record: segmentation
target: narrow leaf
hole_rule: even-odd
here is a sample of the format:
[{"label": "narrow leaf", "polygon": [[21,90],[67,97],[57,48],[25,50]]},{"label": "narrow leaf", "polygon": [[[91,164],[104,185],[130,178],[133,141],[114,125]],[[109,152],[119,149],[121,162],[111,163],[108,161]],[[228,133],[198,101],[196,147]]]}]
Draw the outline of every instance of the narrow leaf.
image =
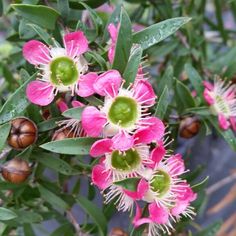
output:
[{"label": "narrow leaf", "polygon": [[35,79],[35,75],[33,75],[21,86],[13,93],[5,103],[0,111],[0,124],[4,123],[10,120],[18,115],[24,111],[30,103],[27,98],[25,92],[27,84],[31,81]]},{"label": "narrow leaf", "polygon": [[45,28],[53,30],[55,27],[56,21],[59,15],[60,15],[57,11],[52,8],[45,6],[40,5],[20,4],[11,4],[12,8],[21,16],[28,20],[29,21],[38,25]]},{"label": "narrow leaf", "polygon": [[62,140],[54,141],[47,143],[44,144],[40,146],[41,148],[57,153],[75,155],[88,155],[91,147],[92,145],[97,139],[93,138],[89,138],[85,137],[86,138],[71,138]]},{"label": "narrow leaf", "polygon": [[155,116],[160,117],[158,118],[163,119],[165,115],[167,108],[169,104],[169,94],[167,86],[166,88],[165,86],[164,90],[158,100],[158,101],[155,112]]},{"label": "narrow leaf", "polygon": [[84,196],[78,195],[76,201],[77,199],[77,202],[80,206],[91,218],[98,227],[99,231],[99,235],[102,236],[106,236],[107,230],[107,222],[105,217],[103,213],[102,214],[102,210],[98,208],[95,204],[83,197]]},{"label": "narrow leaf", "polygon": [[126,81],[126,86],[127,86],[131,83],[133,83],[137,75],[138,69],[141,61],[142,55],[142,48],[137,44],[133,44],[132,48],[131,49],[130,56],[126,67],[124,72],[123,77]]},{"label": "narrow leaf", "polygon": [[189,22],[191,18],[187,17],[179,17],[175,18],[169,19],[153,25],[143,30],[138,32],[133,35],[133,42],[141,45],[142,49],[146,49],[163,40],[174,33],[182,26],[188,22]]},{"label": "narrow leaf", "polygon": [[0,127],[0,150],[1,152],[3,148],[4,148],[6,140],[7,140],[11,126],[9,123],[7,123],[1,126]]},{"label": "narrow leaf", "polygon": [[123,7],[120,14],[120,26],[117,40],[116,44],[114,60],[113,63],[112,68],[115,69],[119,70],[122,75],[126,67],[128,61],[131,48],[132,44],[132,29],[131,22],[127,13],[124,9]]},{"label": "narrow leaf", "polygon": [[62,113],[63,116],[75,119],[79,121],[80,119],[81,121],[82,110],[83,112],[84,107],[75,107],[77,108],[73,108],[69,109]]}]

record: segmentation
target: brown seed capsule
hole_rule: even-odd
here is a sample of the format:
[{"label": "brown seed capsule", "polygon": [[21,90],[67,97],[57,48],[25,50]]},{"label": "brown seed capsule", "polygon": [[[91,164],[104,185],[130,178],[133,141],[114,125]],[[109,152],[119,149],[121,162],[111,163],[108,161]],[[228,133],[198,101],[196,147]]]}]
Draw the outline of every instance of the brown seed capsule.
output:
[{"label": "brown seed capsule", "polygon": [[11,128],[10,133],[8,139],[8,144],[13,148],[19,150],[23,149],[27,147],[36,142],[37,138],[37,131],[38,133],[37,127],[34,122],[24,117],[20,117],[11,121]]},{"label": "brown seed capsule", "polygon": [[180,123],[180,133],[179,133],[182,138],[184,138],[188,139],[193,137],[198,133],[200,129],[200,124],[201,126],[199,119],[195,117],[187,117],[183,119],[182,119]]},{"label": "brown seed capsule", "polygon": [[5,180],[12,183],[18,184],[24,182],[28,177],[31,173],[31,169],[28,163],[24,160],[18,158],[14,158],[6,163],[2,168],[2,175]]},{"label": "brown seed capsule", "polygon": [[114,227],[110,233],[110,235],[108,236],[128,236],[128,234],[122,229],[118,227]]},{"label": "brown seed capsule", "polygon": [[65,129],[61,129],[56,131],[55,132],[53,135],[52,140],[55,141],[59,140],[63,140],[67,138],[74,138],[75,136],[75,134],[67,128],[63,128]]}]

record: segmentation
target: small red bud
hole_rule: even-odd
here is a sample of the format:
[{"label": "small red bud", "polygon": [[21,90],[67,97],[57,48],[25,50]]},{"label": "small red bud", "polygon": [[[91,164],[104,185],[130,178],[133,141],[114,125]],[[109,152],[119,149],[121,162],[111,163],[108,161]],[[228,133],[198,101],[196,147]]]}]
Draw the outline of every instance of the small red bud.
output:
[{"label": "small red bud", "polygon": [[182,138],[184,138],[188,139],[194,137],[199,132],[201,124],[200,123],[199,119],[195,117],[187,117],[183,119],[182,119],[180,123],[180,129],[179,127],[180,132],[179,133]]},{"label": "small red bud", "polygon": [[128,236],[128,235],[123,229],[116,227],[114,227],[110,233],[110,235],[108,236]]}]

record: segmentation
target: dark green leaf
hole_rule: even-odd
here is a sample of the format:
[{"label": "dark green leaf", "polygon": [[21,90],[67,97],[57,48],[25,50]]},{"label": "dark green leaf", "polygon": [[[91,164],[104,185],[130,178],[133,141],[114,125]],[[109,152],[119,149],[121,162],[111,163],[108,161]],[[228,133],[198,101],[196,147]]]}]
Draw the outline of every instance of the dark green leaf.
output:
[{"label": "dark green leaf", "polygon": [[0,150],[1,152],[3,148],[4,148],[6,140],[7,140],[11,126],[10,123],[7,123],[1,126],[0,127]]},{"label": "dark green leaf", "polygon": [[120,186],[125,189],[131,191],[135,192],[137,190],[137,186],[140,180],[140,178],[128,178],[123,180],[115,182],[114,183],[114,184]]},{"label": "dark green leaf", "polygon": [[202,79],[201,77],[196,70],[191,64],[186,64],[185,66],[185,70],[188,76],[188,77],[194,88],[198,94],[198,95],[202,96],[204,88],[202,83]]},{"label": "dark green leaf", "polygon": [[13,219],[13,223],[14,221],[16,225],[20,224],[33,223],[38,223],[42,221],[43,220],[42,216],[35,212],[23,210],[15,210],[16,214],[17,214],[17,218],[15,219]]},{"label": "dark green leaf", "polygon": [[33,230],[33,229],[30,224],[24,224],[24,235],[27,236],[34,236],[35,234]]},{"label": "dark green leaf", "polygon": [[53,208],[59,208],[65,210],[69,209],[69,205],[61,198],[57,195],[47,189],[41,185],[38,187],[42,198],[43,199],[47,202],[51,204]]},{"label": "dark green leaf", "polygon": [[67,223],[66,223],[64,224],[63,224],[60,226],[54,231],[49,235],[51,236],[65,236],[74,235],[73,228],[71,224]]},{"label": "dark green leaf", "polygon": [[179,17],[175,18],[169,19],[153,25],[143,30],[138,32],[133,35],[133,42],[141,45],[141,46],[143,50],[148,48],[157,43],[163,40],[172,34],[176,32],[179,28],[185,24],[190,21],[191,18],[187,17]]},{"label": "dark green leaf", "polygon": [[126,86],[127,86],[131,83],[133,83],[137,75],[138,69],[139,68],[142,56],[142,48],[137,44],[133,44],[133,45],[130,52],[130,56],[126,67],[124,72],[123,77],[126,81]]},{"label": "dark green leaf", "polygon": [[158,82],[157,87],[157,91],[158,97],[162,93],[165,87],[166,87],[170,90],[172,88],[174,80],[173,73],[173,68],[172,66],[168,66],[167,69],[166,69],[164,74]]},{"label": "dark green leaf", "polygon": [[87,138],[71,138],[63,140],[54,141],[47,143],[46,143],[40,146],[41,148],[57,153],[65,154],[78,155],[88,155],[90,150],[91,146],[97,139],[93,138],[89,138],[85,137]]},{"label": "dark green leaf", "polygon": [[38,25],[45,28],[53,30],[55,27],[56,21],[59,15],[60,15],[57,11],[52,8],[46,6],[40,5],[19,4],[18,4],[11,4],[12,8],[21,16],[28,20],[29,21]]},{"label": "dark green leaf", "polygon": [[186,109],[185,111],[186,115],[188,113],[197,114],[203,116],[208,116],[212,113],[209,111],[209,107],[201,106],[203,107],[195,107]]},{"label": "dark green leaf", "polygon": [[29,102],[26,96],[25,91],[26,87],[30,81],[34,80],[35,79],[35,75],[33,75],[21,86],[13,93],[5,103],[0,111],[0,124],[4,123],[10,120],[18,115],[25,110],[30,103]]},{"label": "dark green leaf", "polygon": [[[85,3],[92,8],[96,8],[108,1],[108,0],[83,0],[84,4]],[[69,3],[70,7],[76,9],[80,9],[80,10],[84,9],[83,5],[82,7],[81,4],[77,1],[70,1]]]},{"label": "dark green leaf", "polygon": [[176,94],[175,98],[178,108],[179,112],[182,113],[185,109],[193,107],[195,107],[195,102],[188,88],[181,82],[177,80],[176,81],[175,88]]},{"label": "dark green leaf", "polygon": [[58,9],[62,17],[66,20],[68,16],[70,11],[69,4],[69,0],[57,0]]},{"label": "dark green leaf", "polygon": [[101,210],[95,204],[83,197],[84,196],[78,195],[76,201],[77,199],[77,202],[80,206],[91,218],[98,227],[99,231],[99,235],[102,236],[106,236],[107,234],[107,222],[105,217]]},{"label": "dark green leaf", "polygon": [[85,107],[75,107],[77,108],[73,108],[69,109],[62,113],[62,115],[66,117],[75,119],[79,121],[81,120],[81,115],[84,108]]},{"label": "dark green leaf", "polygon": [[123,7],[120,14],[120,26],[116,44],[114,60],[113,63],[112,68],[115,69],[119,70],[122,75],[126,67],[128,61],[131,48],[132,44],[132,34],[131,23],[128,15],[126,11],[125,11]]},{"label": "dark green leaf", "polygon": [[160,97],[159,97],[155,112],[155,116],[160,117],[158,118],[163,119],[165,115],[167,108],[169,104],[169,94],[168,89],[169,88],[165,87]]},{"label": "dark green leaf", "polygon": [[79,173],[73,169],[68,163],[59,158],[54,156],[51,154],[45,153],[41,153],[40,157],[39,157],[35,160],[39,162],[42,164],[47,167],[52,169],[62,174],[67,175],[75,175]]},{"label": "dark green leaf", "polygon": [[13,219],[17,217],[17,214],[14,212],[6,208],[0,207],[0,220],[2,221],[9,220]]},{"label": "dark green leaf", "polygon": [[52,118],[52,119],[41,122],[37,124],[38,128],[38,130],[39,132],[43,132],[53,129],[57,127],[57,122],[63,119],[60,117],[55,117],[57,118]]}]

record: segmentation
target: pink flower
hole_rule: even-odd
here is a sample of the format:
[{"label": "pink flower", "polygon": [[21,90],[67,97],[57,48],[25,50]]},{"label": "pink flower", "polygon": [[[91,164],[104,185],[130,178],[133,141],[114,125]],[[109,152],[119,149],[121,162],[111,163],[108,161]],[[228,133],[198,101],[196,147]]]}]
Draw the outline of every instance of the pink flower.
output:
[{"label": "pink flower", "polygon": [[99,187],[104,193],[105,203],[106,204],[107,204],[112,201],[118,197],[118,199],[115,203],[119,211],[128,211],[132,210],[135,201],[142,199],[146,192],[148,187],[146,181],[142,179],[138,182],[137,186],[135,191],[133,191],[127,190],[118,185],[112,180],[112,176],[111,172],[107,171],[106,166],[105,168],[104,160],[102,160],[99,164],[94,166],[92,170],[92,183]]},{"label": "pink flower", "polygon": [[211,112],[212,110],[212,114],[218,116],[218,120],[219,126],[221,129],[226,130],[230,128],[230,126],[231,126],[233,130],[236,130],[235,124],[236,114],[236,86],[234,85],[227,84],[223,81],[219,79],[221,78],[216,77],[214,81],[214,84],[208,83],[210,82],[204,81],[204,83],[205,89],[203,95],[205,100],[208,104],[210,107]]},{"label": "pink flower", "polygon": [[149,155],[149,146],[145,145],[146,144],[138,143],[134,144],[134,140],[133,136],[131,136],[123,132],[115,136],[111,139],[107,138],[96,141],[92,146],[90,151],[90,155],[94,157],[101,156],[105,155],[104,162],[105,170],[110,173],[113,181],[118,181],[126,178],[142,176],[145,171],[145,166],[151,162]]},{"label": "pink flower", "polygon": [[[155,103],[156,96],[149,82],[143,79],[136,80],[132,88],[124,89],[122,82],[122,78],[118,71],[114,70],[110,70],[98,76],[93,85],[94,91],[101,96],[104,96],[104,105],[98,109],[94,107],[86,107],[82,114],[82,125],[89,136],[96,137],[102,134],[105,136],[113,136],[121,131],[132,134],[135,130],[140,129],[148,128],[150,132],[152,128],[159,131],[156,136],[152,131],[148,138],[153,138],[152,142],[163,136],[165,127],[159,119],[146,117],[148,116],[147,109]],[[147,135],[143,130],[144,134],[140,134],[140,136]]]},{"label": "pink flower", "polygon": [[92,89],[92,83],[98,76],[94,73],[89,73],[84,75],[88,68],[87,62],[82,55],[88,50],[88,42],[82,31],[75,32],[66,34],[63,38],[64,48],[57,46],[51,48],[39,41],[35,40],[31,40],[24,45],[23,50],[23,56],[29,63],[35,65],[40,71],[40,76],[37,80],[32,82],[27,86],[26,93],[29,100],[33,103],[38,105],[45,106],[51,103],[58,92],[62,92],[71,91],[72,97],[75,92],[80,96],[84,97],[89,96],[95,92]]}]

